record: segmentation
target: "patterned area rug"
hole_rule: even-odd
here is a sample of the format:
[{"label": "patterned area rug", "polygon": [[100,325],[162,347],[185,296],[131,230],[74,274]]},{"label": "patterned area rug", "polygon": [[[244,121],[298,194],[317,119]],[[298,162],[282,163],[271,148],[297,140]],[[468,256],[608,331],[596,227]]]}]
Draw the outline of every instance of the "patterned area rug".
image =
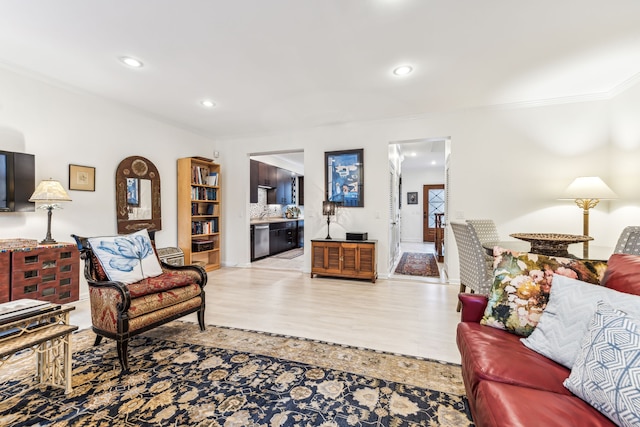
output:
[{"label": "patterned area rug", "polygon": [[291,250],[280,253],[273,256],[274,258],[289,259],[293,259],[303,255],[305,249],[301,248],[297,248]]},{"label": "patterned area rug", "polygon": [[92,346],[95,335],[88,329],[73,335],[73,392],[66,396],[61,389],[38,385],[34,377],[34,359],[26,356],[10,366],[4,365],[0,371],[0,425],[23,426],[142,426],[146,425],[213,426],[472,426],[459,365],[285,336],[211,326],[201,333],[196,324],[176,321],[135,338],[130,343],[130,374],[120,374],[114,341],[107,340],[97,347]]},{"label": "patterned area rug", "polygon": [[404,252],[395,270],[395,274],[431,277],[440,277],[439,271],[435,255],[428,253],[420,253]]}]

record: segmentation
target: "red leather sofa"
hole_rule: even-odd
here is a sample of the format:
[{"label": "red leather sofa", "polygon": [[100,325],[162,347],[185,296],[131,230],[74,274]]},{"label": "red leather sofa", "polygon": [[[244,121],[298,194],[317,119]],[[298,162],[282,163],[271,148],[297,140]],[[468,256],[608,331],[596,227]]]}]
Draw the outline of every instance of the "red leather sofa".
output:
[{"label": "red leather sofa", "polygon": [[463,379],[474,422],[477,427],[499,426],[504,427],[560,426],[564,427],[615,426],[610,420],[565,388],[562,383],[570,375],[570,370],[531,350],[519,341],[521,337],[505,331],[480,324],[488,299],[482,295],[470,294],[459,294],[462,305],[462,320],[457,329],[457,344],[461,354]]},{"label": "red leather sofa", "polygon": [[[581,427],[614,426],[613,422],[564,387],[563,382],[570,374],[570,370],[526,347],[517,335],[479,323],[484,313],[488,300],[485,296],[473,294],[459,294],[462,305],[461,321],[457,329],[457,344],[461,354],[462,374],[471,411],[476,427],[501,426],[517,427],[544,426]],[[640,256],[624,254],[615,254],[610,257],[601,285],[619,291],[640,296]]]}]

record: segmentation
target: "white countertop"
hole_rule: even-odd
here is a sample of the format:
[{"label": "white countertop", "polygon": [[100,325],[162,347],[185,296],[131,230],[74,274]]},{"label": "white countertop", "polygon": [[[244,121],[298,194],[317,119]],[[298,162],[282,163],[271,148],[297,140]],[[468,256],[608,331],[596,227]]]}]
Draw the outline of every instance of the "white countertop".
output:
[{"label": "white countertop", "polygon": [[275,217],[266,217],[268,218],[252,219],[250,221],[250,225],[261,224],[275,223],[286,222],[302,220],[304,220],[304,217],[293,218]]}]

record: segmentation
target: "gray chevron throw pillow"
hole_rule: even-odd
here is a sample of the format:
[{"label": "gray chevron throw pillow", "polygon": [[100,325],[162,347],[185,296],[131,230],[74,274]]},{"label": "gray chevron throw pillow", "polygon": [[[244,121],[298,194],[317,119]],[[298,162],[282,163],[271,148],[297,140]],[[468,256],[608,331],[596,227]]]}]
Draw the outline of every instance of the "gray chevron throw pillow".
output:
[{"label": "gray chevron throw pillow", "polygon": [[565,387],[608,417],[619,426],[640,426],[640,414],[636,408],[640,399],[640,324],[637,319],[624,314],[605,303],[600,302],[581,344],[581,349],[568,379],[564,381]]},{"label": "gray chevron throw pillow", "polygon": [[530,336],[521,340],[527,347],[568,368],[572,368],[580,349],[581,341],[588,329],[589,323],[596,310],[598,301],[603,301],[618,309],[640,319],[640,296],[633,295],[620,292],[600,286],[595,286],[580,281],[555,274],[553,279],[548,303],[536,328]]}]

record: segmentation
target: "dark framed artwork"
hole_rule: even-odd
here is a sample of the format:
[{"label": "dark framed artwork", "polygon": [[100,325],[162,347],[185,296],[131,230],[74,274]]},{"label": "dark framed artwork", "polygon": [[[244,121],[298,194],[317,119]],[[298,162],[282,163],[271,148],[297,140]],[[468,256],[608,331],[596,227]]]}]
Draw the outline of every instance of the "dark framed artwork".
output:
[{"label": "dark framed artwork", "polygon": [[127,202],[128,206],[139,206],[140,202],[139,201],[139,178],[126,178]]},{"label": "dark framed artwork", "polygon": [[88,191],[95,191],[95,167],[77,165],[69,164],[69,190]]},{"label": "dark framed artwork", "polygon": [[364,184],[363,180],[364,174],[363,153],[363,149],[325,152],[325,192],[326,200],[337,203],[340,207],[364,207]]},{"label": "dark framed artwork", "polygon": [[418,202],[418,193],[416,192],[407,192],[407,204],[417,204]]}]

